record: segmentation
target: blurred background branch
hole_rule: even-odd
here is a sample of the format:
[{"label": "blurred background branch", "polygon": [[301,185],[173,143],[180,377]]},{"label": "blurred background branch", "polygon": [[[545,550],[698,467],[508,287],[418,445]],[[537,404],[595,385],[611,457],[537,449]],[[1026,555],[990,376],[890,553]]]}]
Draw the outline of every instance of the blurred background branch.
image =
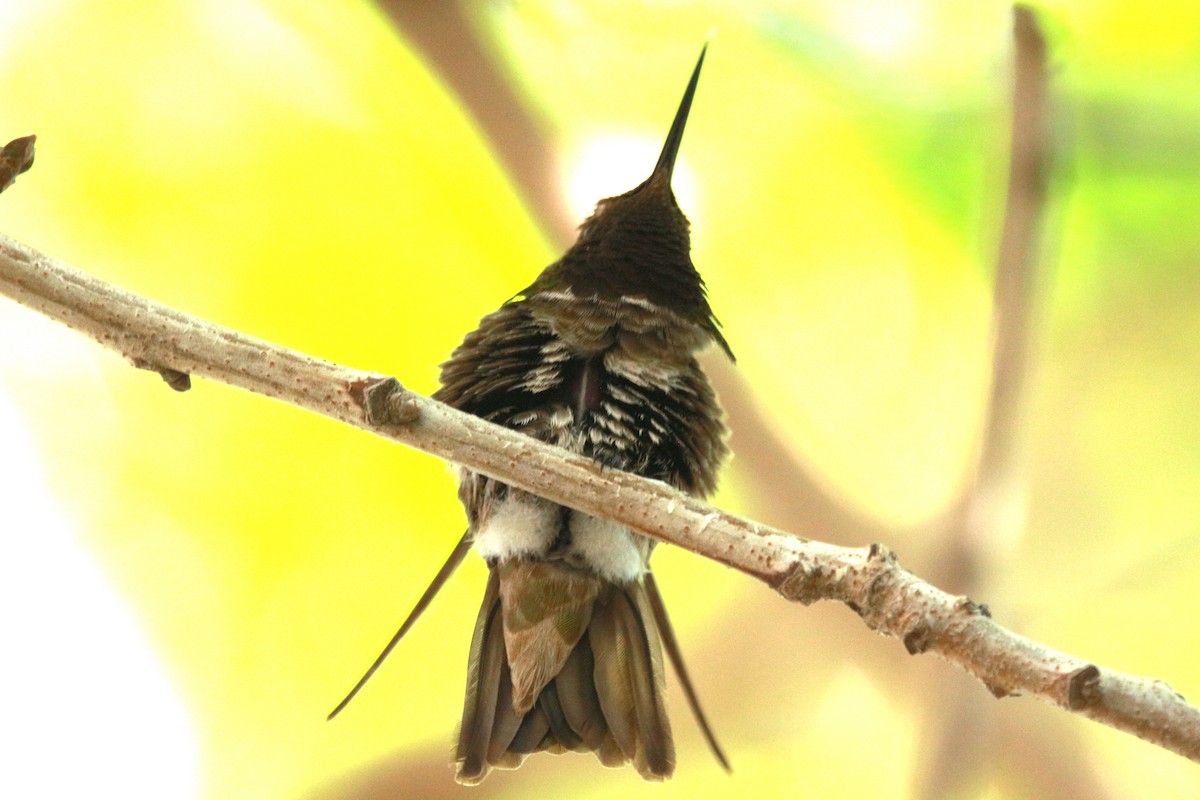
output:
[{"label": "blurred background branch", "polygon": [[[1037,319],[1039,278],[1040,236],[1052,166],[1052,150],[1046,41],[1032,7],[1016,5],[1013,20],[1012,106],[1008,183],[994,276],[990,391],[984,411],[978,455],[960,497],[951,505],[936,579],[951,591],[986,597],[1003,565],[1001,555],[1025,526],[1026,478],[1020,453],[1031,344]],[[930,705],[925,735],[927,759],[916,775],[915,797],[932,798],[967,796],[991,780],[1019,770],[1038,793],[1047,796],[1066,794],[1103,798],[1108,795],[1083,759],[1050,769],[1060,745],[1050,746],[1047,735],[1070,736],[1061,730],[1051,732],[1028,724],[1009,725],[1010,730],[997,731],[997,721],[986,698],[980,697],[967,682],[952,679],[944,685],[926,687]],[[996,741],[1042,741],[1043,745],[1019,749],[1015,766],[996,756]]]}]

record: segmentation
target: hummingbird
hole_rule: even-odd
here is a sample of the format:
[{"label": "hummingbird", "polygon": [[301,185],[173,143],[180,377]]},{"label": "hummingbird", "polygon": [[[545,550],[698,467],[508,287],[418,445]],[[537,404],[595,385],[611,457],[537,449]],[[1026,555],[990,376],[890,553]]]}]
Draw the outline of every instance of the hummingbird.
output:
[{"label": "hummingbird", "polygon": [[[734,360],[690,255],[690,226],[674,196],[670,181],[708,45],[698,59],[650,178],[624,194],[601,200],[579,229],[577,241],[527,287],[484,318],[441,366],[441,386],[432,397],[446,404],[594,459],[604,467],[634,472],[703,498],[713,492],[728,449],[721,407],[695,355],[712,343]],[[464,468],[460,470],[458,494],[469,522],[465,534],[393,639],[330,718],[338,713],[372,675],[473,547],[490,571],[470,647],[464,707],[456,751],[458,782],[479,784],[492,768],[516,769],[533,752],[592,751],[606,767],[630,763],[647,780],[666,780],[675,768],[673,737],[665,706],[664,648],[716,760],[730,768],[699,704],[648,562],[656,542],[625,527],[551,502]]]}]

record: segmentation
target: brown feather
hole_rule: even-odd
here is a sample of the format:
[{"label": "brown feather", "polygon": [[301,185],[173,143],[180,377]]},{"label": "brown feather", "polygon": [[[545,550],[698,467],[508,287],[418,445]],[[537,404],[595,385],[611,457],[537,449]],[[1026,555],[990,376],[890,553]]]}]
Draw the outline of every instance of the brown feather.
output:
[{"label": "brown feather", "polygon": [[579,736],[589,750],[598,750],[608,737],[608,727],[599,704],[595,686],[594,663],[589,639],[585,637],[578,643],[555,680],[554,684],[566,721]]},{"label": "brown feather", "polygon": [[660,780],[670,777],[674,769],[674,746],[664,701],[665,679],[659,637],[647,599],[644,584],[640,581],[628,586],[616,599],[618,629],[628,642],[629,654],[629,681],[632,691],[637,722],[638,747],[634,762],[640,774],[647,780]]},{"label": "brown feather", "polygon": [[512,676],[513,708],[519,715],[529,711],[546,685],[558,674],[591,620],[593,603],[600,586],[600,580],[588,573],[554,562],[513,559],[499,565],[493,572],[498,575],[506,648]]},{"label": "brown feather", "polygon": [[519,729],[510,746],[510,752],[526,754],[542,749],[542,743],[549,730],[549,722],[545,714],[540,707],[536,707],[526,715]]},{"label": "brown feather", "polygon": [[487,752],[487,761],[498,766],[504,755],[509,749],[525,717],[514,710],[512,703],[512,690],[511,673],[506,660],[504,661],[499,679],[494,720]]},{"label": "brown feather", "polygon": [[628,762],[616,740],[610,732],[606,737],[601,747],[595,751],[595,755],[603,766],[611,768],[624,766]]},{"label": "brown feather", "polygon": [[463,717],[456,757],[458,767],[456,778],[460,783],[471,785],[479,783],[486,776],[488,769],[487,755],[493,727],[497,699],[505,656],[498,592],[499,581],[493,572],[489,578],[471,646]]},{"label": "brown feather", "polygon": [[594,677],[598,700],[610,732],[626,761],[633,760],[637,750],[637,722],[632,689],[629,683],[629,644],[622,635],[616,619],[617,589],[611,586],[597,599],[589,632],[589,640],[595,663]]},{"label": "brown feather", "polygon": [[585,751],[581,737],[569,724],[566,719],[559,698],[556,686],[552,682],[543,689],[538,699],[538,705],[543,711],[548,719],[550,732],[555,740],[567,750]]}]

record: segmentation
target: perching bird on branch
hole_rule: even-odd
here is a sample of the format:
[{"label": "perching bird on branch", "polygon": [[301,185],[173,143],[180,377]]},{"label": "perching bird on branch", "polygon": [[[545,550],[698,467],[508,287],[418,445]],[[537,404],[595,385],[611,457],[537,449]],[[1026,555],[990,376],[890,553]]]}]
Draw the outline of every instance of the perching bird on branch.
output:
[{"label": "perching bird on branch", "polygon": [[[708,302],[703,281],[691,262],[689,224],[675,200],[670,179],[704,59],[702,50],[653,173],[633,191],[603,200],[580,228],[577,242],[523,291],[481,321],[442,367],[442,386],[433,397],[452,406],[592,458],[607,467],[639,473],[701,497],[711,494],[727,450],[720,406],[694,355],[713,341],[734,359]],[[648,564],[655,542],[621,526],[549,502],[464,468],[458,493],[468,516],[468,531],[404,625],[350,696],[357,691],[425,607],[472,546],[486,561],[490,574],[470,649],[465,703],[456,754],[459,782],[481,782],[491,767],[515,768],[532,752],[592,751],[610,767],[631,762],[645,779],[663,780],[672,774],[676,759],[664,699],[663,644],[715,756],[728,767],[695,697]]]}]

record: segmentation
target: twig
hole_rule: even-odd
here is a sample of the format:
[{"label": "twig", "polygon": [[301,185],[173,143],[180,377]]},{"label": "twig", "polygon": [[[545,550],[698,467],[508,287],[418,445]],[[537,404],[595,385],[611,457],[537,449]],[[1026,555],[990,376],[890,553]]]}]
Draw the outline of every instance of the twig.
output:
[{"label": "twig", "polygon": [[870,628],[900,639],[910,653],[934,652],[981,680],[997,696],[1027,694],[1132,734],[1200,762],[1200,713],[1162,682],[1117,673],[1030,641],[992,622],[984,607],[943,592],[902,569],[886,547],[847,548],[802,539],[708,506],[663,484],[627,473],[603,469],[589,458],[567,452],[408,392],[395,379],[338,365],[209,323],[113,286],[0,235],[0,292],[88,335],[140,366],[179,375],[199,375],[268,395],[408,445],[589,514],[614,521],[732,567],[765,582],[787,598],[807,604],[823,599],[841,601],[859,614]]},{"label": "twig", "polygon": [[12,140],[0,150],[0,192],[4,191],[14,183],[18,175],[30,169],[34,160],[36,136],[30,135]]}]

